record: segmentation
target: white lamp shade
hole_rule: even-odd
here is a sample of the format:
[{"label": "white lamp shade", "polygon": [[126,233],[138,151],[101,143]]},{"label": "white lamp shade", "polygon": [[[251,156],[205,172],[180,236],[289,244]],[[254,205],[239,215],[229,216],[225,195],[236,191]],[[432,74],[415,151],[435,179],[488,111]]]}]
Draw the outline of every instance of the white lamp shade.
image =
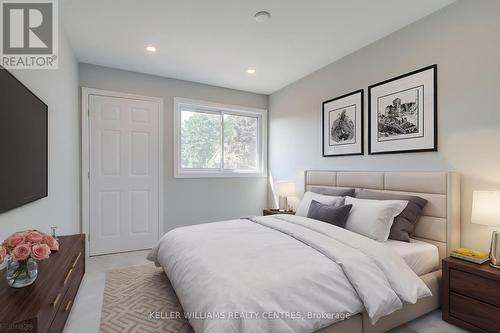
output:
[{"label": "white lamp shade", "polygon": [[471,222],[477,224],[495,226],[500,226],[500,192],[494,191],[473,191],[473,198],[472,211]]},{"label": "white lamp shade", "polygon": [[276,194],[280,196],[286,197],[289,196],[293,196],[296,194],[295,183],[293,182],[276,182],[275,185]]}]

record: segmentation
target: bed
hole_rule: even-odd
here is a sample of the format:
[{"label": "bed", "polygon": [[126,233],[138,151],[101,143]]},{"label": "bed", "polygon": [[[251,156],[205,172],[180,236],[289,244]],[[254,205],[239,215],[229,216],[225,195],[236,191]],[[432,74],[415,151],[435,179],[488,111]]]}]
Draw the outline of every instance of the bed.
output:
[{"label": "bed", "polygon": [[227,313],[227,308],[257,313],[268,308],[301,313],[307,308],[318,314],[327,309],[339,309],[350,314],[349,319],[332,322],[331,318],[321,318],[309,322],[287,318],[279,318],[266,326],[253,318],[207,318],[200,316],[189,320],[196,332],[229,332],[252,331],[337,333],[342,332],[384,332],[433,310],[439,307],[440,260],[460,244],[460,219],[459,215],[460,181],[458,174],[451,172],[367,172],[345,171],[305,171],[305,190],[315,187],[367,189],[377,191],[416,195],[428,200],[414,232],[414,239],[407,243],[389,241],[383,244],[340,228],[325,226],[320,223],[312,225],[308,219],[296,216],[257,217],[247,220],[236,220],[176,229],[168,233],[152,251],[149,258],[162,266],[169,277],[184,309],[189,312],[201,312],[214,309],[214,313]]},{"label": "bed", "polygon": [[[412,194],[425,198],[428,202],[419,221],[416,226],[414,238],[420,241],[428,243],[437,247],[440,261],[447,256],[451,250],[460,246],[460,178],[457,172],[384,172],[328,171],[305,171],[305,189],[307,190],[314,186],[327,187],[347,187],[362,188],[379,191]],[[400,310],[379,320],[375,325],[371,325],[366,313],[364,312],[353,317],[348,321],[343,321],[325,328],[317,332],[326,333],[357,332],[369,333],[384,332],[438,308],[440,304],[439,290],[440,286],[441,270],[439,269],[433,272],[420,276],[432,292],[433,296],[421,300],[415,304],[407,304]]]}]

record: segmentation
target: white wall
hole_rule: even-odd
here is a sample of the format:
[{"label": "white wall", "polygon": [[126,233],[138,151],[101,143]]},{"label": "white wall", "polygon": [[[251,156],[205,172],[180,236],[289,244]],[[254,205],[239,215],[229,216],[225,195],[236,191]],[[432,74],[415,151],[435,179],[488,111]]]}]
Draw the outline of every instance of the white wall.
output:
[{"label": "white wall", "polygon": [[12,70],[12,74],[48,105],[48,124],[49,128],[48,137],[49,142],[48,157],[49,172],[48,197],[33,202],[0,215],[0,241],[13,232],[25,229],[34,228],[47,232],[51,231],[50,226],[58,226],[58,234],[71,234],[80,233],[80,147],[78,93],[78,66],[72,50],[61,28],[59,32],[59,70]]},{"label": "white wall", "polygon": [[[272,94],[269,100],[270,119],[269,156],[270,173],[274,180],[296,180],[299,188],[303,188],[303,170],[310,169],[387,170],[458,170],[462,175],[462,245],[485,250],[489,247],[491,228],[470,224],[472,190],[478,189],[500,189],[500,1],[490,0],[475,1],[459,1],[332,64]],[[434,63],[438,64],[438,108],[439,152],[389,155],[323,158],[321,152],[321,106],[323,101],[361,88],[365,88],[365,105],[367,105],[367,86],[372,84]],[[325,43],[329,42],[325,34]]]},{"label": "white wall", "polygon": [[267,109],[268,96],[178,80],[165,78],[87,64],[80,64],[79,68],[80,86],[164,98],[164,187],[165,191],[164,202],[165,217],[164,226],[165,232],[175,227],[224,219],[237,218],[242,216],[262,214],[267,202],[267,178],[228,178],[196,179],[173,179],[173,111],[174,97],[181,97],[242,106]]}]

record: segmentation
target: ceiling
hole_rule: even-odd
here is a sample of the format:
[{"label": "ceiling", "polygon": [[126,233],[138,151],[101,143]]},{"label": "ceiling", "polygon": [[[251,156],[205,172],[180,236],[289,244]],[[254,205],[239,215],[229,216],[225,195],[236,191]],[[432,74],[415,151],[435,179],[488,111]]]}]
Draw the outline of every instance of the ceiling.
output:
[{"label": "ceiling", "polygon": [[[79,61],[94,64],[259,93],[269,94],[356,50],[365,46],[453,2],[452,0],[235,0],[60,0],[60,16],[67,35]],[[258,23],[253,18],[255,13],[262,10],[270,11],[272,17],[268,22]],[[144,48],[149,44],[156,46],[158,52],[148,53]],[[255,68],[257,73],[250,75],[245,71],[249,68]]]}]

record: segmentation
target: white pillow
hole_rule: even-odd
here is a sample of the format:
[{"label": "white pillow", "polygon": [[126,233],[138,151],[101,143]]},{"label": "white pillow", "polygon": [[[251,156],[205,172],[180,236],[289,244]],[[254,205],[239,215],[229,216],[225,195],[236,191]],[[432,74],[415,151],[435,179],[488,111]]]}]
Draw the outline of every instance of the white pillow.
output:
[{"label": "white pillow", "polygon": [[296,211],[296,215],[306,217],[308,213],[310,205],[313,200],[317,201],[323,204],[330,205],[339,206],[343,205],[344,197],[335,196],[331,196],[319,194],[307,191],[304,195]]},{"label": "white pillow", "polygon": [[350,197],[346,197],[345,201],[345,205],[352,204],[352,207],[346,223],[346,229],[379,241],[387,241],[394,218],[404,210],[408,203],[406,200],[382,200],[358,199]]}]

